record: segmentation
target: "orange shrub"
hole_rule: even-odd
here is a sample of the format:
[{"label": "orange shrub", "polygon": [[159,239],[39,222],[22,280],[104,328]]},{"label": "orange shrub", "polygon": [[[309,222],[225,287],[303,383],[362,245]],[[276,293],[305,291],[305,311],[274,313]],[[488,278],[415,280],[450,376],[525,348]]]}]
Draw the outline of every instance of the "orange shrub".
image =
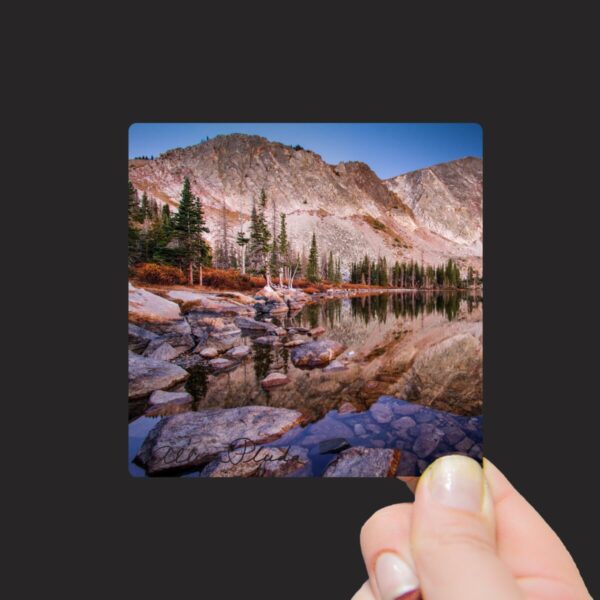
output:
[{"label": "orange shrub", "polygon": [[203,269],[203,285],[218,289],[226,289],[240,291],[248,291],[265,286],[265,278],[259,276],[241,275],[239,271],[235,269],[216,269],[207,267]]},{"label": "orange shrub", "polygon": [[172,284],[185,284],[188,280],[180,268],[167,265],[163,265],[152,263],[142,263],[132,267],[132,271],[135,278],[144,283],[169,285]]}]

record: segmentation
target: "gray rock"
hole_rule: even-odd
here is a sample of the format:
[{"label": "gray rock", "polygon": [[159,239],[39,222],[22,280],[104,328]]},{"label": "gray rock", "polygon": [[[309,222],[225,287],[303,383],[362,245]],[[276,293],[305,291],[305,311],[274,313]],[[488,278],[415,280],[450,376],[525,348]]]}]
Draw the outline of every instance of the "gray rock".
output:
[{"label": "gray rock", "polygon": [[245,330],[267,332],[275,332],[277,328],[272,323],[264,321],[259,321],[246,317],[238,317],[234,319],[235,325],[240,328]]},{"label": "gray rock", "polygon": [[181,349],[176,349],[167,342],[162,342],[155,349],[154,347],[150,353],[148,347],[143,355],[153,359],[168,361],[173,359],[184,353],[186,349],[180,348]]},{"label": "gray rock", "polygon": [[334,372],[343,371],[347,370],[347,366],[337,360],[332,360],[323,370],[323,372]]},{"label": "gray rock", "polygon": [[321,340],[307,343],[292,349],[291,354],[291,359],[294,365],[298,367],[316,367],[326,365],[344,351],[345,346],[337,342],[330,340]]},{"label": "gray rock", "polygon": [[143,352],[144,350],[150,342],[158,337],[157,334],[132,323],[128,323],[128,336],[129,350],[139,353]]},{"label": "gray rock", "polygon": [[248,346],[243,345],[241,346],[237,346],[229,350],[224,355],[235,360],[240,360],[249,355],[252,349]]},{"label": "gray rock", "polygon": [[197,347],[194,352],[199,352],[200,356],[206,359],[211,359],[215,358],[219,355],[219,351],[214,347],[209,347],[201,348]]},{"label": "gray rock", "polygon": [[178,366],[165,361],[157,360],[140,356],[130,351],[128,359],[129,398],[140,398],[150,393],[155,390],[164,390],[188,378],[190,374]]},{"label": "gray rock", "polygon": [[151,474],[181,468],[197,467],[215,458],[221,453],[230,450],[232,444],[239,446],[243,438],[247,443],[262,444],[276,440],[289,430],[303,421],[300,411],[262,406],[247,406],[230,409],[215,409],[198,412],[189,412],[164,418],[152,429],[144,441],[135,460]]},{"label": "gray rock", "polygon": [[259,446],[250,443],[230,452],[223,453],[203,469],[200,477],[291,477],[310,474],[310,463],[306,449],[298,446],[292,446],[284,448]]},{"label": "gray rock", "polygon": [[326,468],[323,477],[390,477],[394,476],[397,468],[400,456],[400,452],[396,449],[380,449],[374,448],[354,447],[340,453],[336,459]]}]

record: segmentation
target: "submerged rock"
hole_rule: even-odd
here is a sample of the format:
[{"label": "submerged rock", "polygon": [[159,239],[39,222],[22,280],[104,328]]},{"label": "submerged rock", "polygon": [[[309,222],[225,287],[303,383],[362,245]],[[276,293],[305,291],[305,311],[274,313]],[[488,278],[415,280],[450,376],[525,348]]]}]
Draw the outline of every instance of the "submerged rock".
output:
[{"label": "submerged rock", "polygon": [[190,468],[200,466],[217,457],[220,453],[229,451],[243,443],[261,444],[276,440],[287,431],[302,422],[303,418],[299,411],[261,406],[247,406],[230,409],[215,409],[198,412],[190,412],[165,418],[152,429],[144,441],[136,458],[137,462],[143,466],[149,474],[153,474],[179,468]]},{"label": "submerged rock", "polygon": [[291,359],[294,365],[300,367],[317,367],[326,365],[344,351],[345,346],[336,341],[328,340],[310,342],[294,348],[291,352]]},{"label": "submerged rock", "polygon": [[308,475],[310,471],[310,461],[307,450],[298,446],[292,446],[284,448],[259,446],[252,444],[246,444],[238,449],[221,454],[201,472],[201,477],[284,477],[304,475]]},{"label": "submerged rock", "polygon": [[385,403],[378,401],[370,407],[369,411],[374,420],[380,423],[389,423],[393,417],[393,413],[391,404]]},{"label": "submerged rock", "polygon": [[342,438],[335,438],[321,441],[318,445],[318,450],[319,454],[338,453],[350,447],[350,445],[346,439]]},{"label": "submerged rock", "polygon": [[355,447],[343,451],[325,470],[323,477],[391,477],[395,475],[400,457],[400,451],[396,449],[383,449],[375,448]]},{"label": "submerged rock", "polygon": [[262,380],[261,384],[263,388],[268,389],[274,387],[285,385],[291,381],[288,376],[282,373],[272,372],[266,378]]},{"label": "submerged rock", "polygon": [[131,352],[130,351],[128,359],[129,398],[139,398],[147,395],[155,390],[164,390],[188,378],[190,374],[180,367],[172,364],[168,362],[144,357]]}]

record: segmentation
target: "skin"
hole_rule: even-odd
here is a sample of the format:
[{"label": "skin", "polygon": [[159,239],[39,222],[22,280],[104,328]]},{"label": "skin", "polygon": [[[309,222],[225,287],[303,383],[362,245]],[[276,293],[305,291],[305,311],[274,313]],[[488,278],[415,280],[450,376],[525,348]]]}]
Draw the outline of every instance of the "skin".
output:
[{"label": "skin", "polygon": [[[369,579],[354,596],[352,600],[380,600],[375,575],[375,563],[381,552],[394,552],[411,567],[419,580],[422,597],[428,600],[583,600],[591,599],[575,564],[559,538],[537,512],[513,487],[496,467],[485,459],[483,469],[485,490],[481,510],[474,512],[443,506],[433,500],[428,483],[430,467],[421,477],[416,487],[414,503],[397,504],[379,510],[366,522],[361,531],[360,541]],[[417,593],[405,598],[412,600],[420,597]]]}]

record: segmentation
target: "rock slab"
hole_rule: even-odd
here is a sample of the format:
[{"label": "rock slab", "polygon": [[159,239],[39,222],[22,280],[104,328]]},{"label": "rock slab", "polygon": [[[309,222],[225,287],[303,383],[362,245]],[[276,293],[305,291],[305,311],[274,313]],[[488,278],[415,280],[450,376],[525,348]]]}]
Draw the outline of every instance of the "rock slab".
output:
[{"label": "rock slab", "polygon": [[400,457],[400,451],[396,449],[383,449],[375,448],[355,447],[343,451],[338,456],[325,470],[323,477],[391,477],[395,475],[398,465]]},{"label": "rock slab", "polygon": [[164,418],[150,432],[144,441],[135,460],[144,467],[149,475],[177,469],[198,467],[217,457],[220,453],[230,451],[244,442],[258,444],[274,441],[304,420],[300,411],[262,406],[247,406],[228,409],[215,409],[198,412],[189,412]]},{"label": "rock slab", "polygon": [[183,381],[189,377],[189,373],[180,367],[165,361],[144,357],[130,351],[128,359],[129,398],[139,398],[147,395],[156,390],[163,390]]}]

